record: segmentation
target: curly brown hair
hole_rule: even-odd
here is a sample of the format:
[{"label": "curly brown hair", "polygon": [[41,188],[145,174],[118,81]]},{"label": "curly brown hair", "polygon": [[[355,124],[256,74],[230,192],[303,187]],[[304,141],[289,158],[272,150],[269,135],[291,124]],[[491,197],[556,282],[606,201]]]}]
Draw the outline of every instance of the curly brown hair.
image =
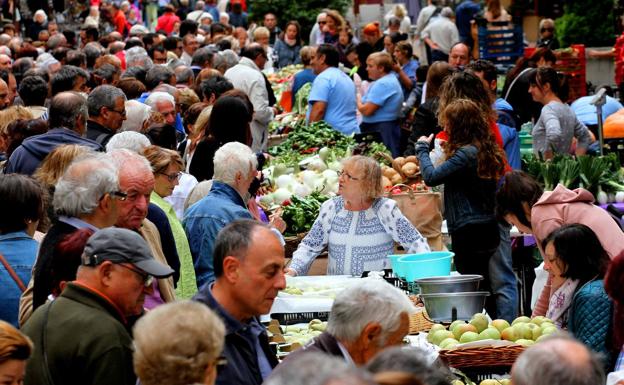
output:
[{"label": "curly brown hair", "polygon": [[477,173],[480,178],[487,179],[498,179],[504,174],[505,168],[504,154],[495,139],[491,129],[489,116],[474,101],[467,99],[456,99],[446,105],[444,109],[440,111],[439,116],[440,123],[447,131],[450,136],[445,150],[448,157],[452,156],[461,146],[472,145],[477,146]]}]

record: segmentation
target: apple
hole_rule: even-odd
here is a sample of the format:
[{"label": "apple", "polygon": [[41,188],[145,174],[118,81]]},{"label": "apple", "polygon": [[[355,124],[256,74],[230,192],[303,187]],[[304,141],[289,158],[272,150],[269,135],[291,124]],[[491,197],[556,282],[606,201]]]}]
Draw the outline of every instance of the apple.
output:
[{"label": "apple", "polygon": [[478,331],[476,327],[474,325],[470,324],[459,324],[461,325],[456,325],[456,326],[452,331],[456,339],[460,339],[462,334],[466,332],[476,332]]},{"label": "apple", "polygon": [[503,340],[511,341],[513,342],[520,338],[520,336],[517,330],[513,327],[508,327],[502,331],[501,336]]},{"label": "apple", "polygon": [[552,321],[550,319],[543,316],[537,316],[531,319],[531,323],[533,323],[539,326],[544,322],[548,322],[552,323]]},{"label": "apple", "polygon": [[515,343],[527,347],[532,345],[536,342],[535,341],[528,339],[519,339],[515,341]]},{"label": "apple", "polygon": [[517,324],[518,323],[528,323],[532,320],[528,317],[526,316],[522,316],[517,318],[511,324],[512,326]]},{"label": "apple", "polygon": [[557,332],[558,330],[556,326],[549,326],[543,329],[542,330],[542,335],[549,335]]},{"label": "apple", "polygon": [[440,343],[439,347],[442,349],[451,349],[455,347],[460,342],[453,338],[446,338]]},{"label": "apple", "polygon": [[530,338],[528,339],[536,340],[542,333],[542,329],[536,324],[530,323],[525,325],[530,329],[532,334]]},{"label": "apple", "polygon": [[433,335],[432,339],[432,343],[439,346],[442,341],[448,338],[454,338],[454,336],[452,332],[445,330],[437,330]]},{"label": "apple", "polygon": [[546,322],[543,322],[540,326],[542,330],[542,332],[545,328],[552,327],[557,327],[553,324],[555,323],[544,321]]},{"label": "apple", "polygon": [[443,325],[439,324],[434,324],[429,331],[427,337],[427,341],[431,343],[432,341],[433,334],[437,331],[442,330],[446,330],[446,329]]},{"label": "apple", "polygon": [[478,329],[476,330],[480,333],[488,327],[488,317],[481,313],[478,313],[473,316],[469,323],[473,325]]},{"label": "apple", "polygon": [[448,328],[448,330],[452,330],[451,331],[458,325],[466,324],[466,321],[462,320],[455,320],[457,321],[453,321]]},{"label": "apple", "polygon": [[519,338],[522,339],[530,339],[532,336],[532,332],[527,323],[520,323],[511,326],[517,330]]},{"label": "apple", "polygon": [[479,334],[475,332],[472,332],[468,331],[470,332],[465,332],[461,337],[459,341],[461,344],[466,343],[476,341],[479,339]]},{"label": "apple", "polygon": [[490,326],[495,328],[498,329],[499,332],[501,332],[505,329],[511,326],[508,321],[507,321],[503,319],[497,319],[493,320]]},{"label": "apple", "polygon": [[500,332],[495,328],[493,327],[489,327],[483,331],[479,334],[479,339],[482,340],[487,339],[500,340],[501,336]]}]

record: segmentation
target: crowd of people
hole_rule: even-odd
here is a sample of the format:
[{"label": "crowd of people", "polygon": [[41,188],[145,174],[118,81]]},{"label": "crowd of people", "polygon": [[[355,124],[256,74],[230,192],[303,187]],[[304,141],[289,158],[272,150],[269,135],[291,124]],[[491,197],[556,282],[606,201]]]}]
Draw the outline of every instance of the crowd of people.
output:
[{"label": "crowd of people", "polygon": [[[552,19],[541,22],[540,49],[510,70],[499,98],[497,66],[486,60],[474,60],[474,20],[510,21],[508,13],[494,0],[481,10],[478,1],[466,0],[453,10],[435,0],[421,10],[413,38],[404,6],[396,5],[383,21],[365,25],[359,36],[339,12],[329,9],[320,12],[307,39],[299,22],[280,20],[272,12],[250,21],[245,0],[174,3],[97,2],[85,10],[79,32],[64,27],[45,6],[22,14],[20,28],[5,24],[0,35],[0,213],[0,382],[100,384],[223,384],[449,384],[449,370],[417,349],[399,349],[415,309],[403,292],[381,281],[365,280],[341,293],[334,302],[326,332],[279,364],[258,317],[268,313],[287,275],[306,275],[315,258],[327,247],[329,253],[327,273],[356,275],[387,267],[396,242],[412,253],[429,252],[429,244],[391,199],[384,198],[381,166],[371,158],[356,155],[343,160],[337,196],[327,201],[286,269],[282,234],[286,225],[278,212],[267,216],[255,199],[265,193],[261,171],[268,160],[268,125],[282,111],[266,74],[292,64],[303,64],[290,89],[294,101],[307,91],[307,121],[325,121],[342,134],[375,134],[394,156],[416,156],[426,185],[444,185],[444,208],[457,272],[484,276],[484,289],[492,293],[485,308],[492,317],[512,320],[518,316],[517,280],[512,267],[510,225],[534,236],[550,276],[532,315],[546,315],[576,338],[556,337],[524,352],[511,373],[515,384],[599,384],[606,372],[622,366],[614,362],[624,343],[621,289],[624,233],[604,210],[594,205],[592,193],[560,187],[549,193],[521,170],[519,131],[524,122],[533,122],[534,153],[548,160],[558,154],[587,154],[595,149],[595,121],[584,120],[581,106],[567,105],[566,80],[556,73]],[[623,107],[614,99],[613,113]]]}]

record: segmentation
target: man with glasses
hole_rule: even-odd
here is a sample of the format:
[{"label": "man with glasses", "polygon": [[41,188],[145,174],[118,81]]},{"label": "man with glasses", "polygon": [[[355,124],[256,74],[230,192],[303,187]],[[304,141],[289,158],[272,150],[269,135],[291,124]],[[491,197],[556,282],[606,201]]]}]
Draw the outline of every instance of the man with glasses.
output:
[{"label": "man with glasses", "polygon": [[310,39],[309,37],[310,46],[318,46],[324,42],[323,34],[322,30],[326,23],[326,18],[327,14],[324,12],[322,12],[317,15],[316,24],[314,24],[310,33]]},{"label": "man with glasses", "polygon": [[[155,224],[147,218],[151,194],[154,189],[155,181],[151,165],[145,157],[128,150],[115,150],[108,153],[119,170],[119,190],[126,194],[126,199],[119,202],[119,214],[115,226],[128,229],[140,234],[148,244],[152,254],[157,261],[171,267],[177,276],[179,274],[180,262],[174,243],[172,251],[165,253],[161,235]],[[174,287],[174,278],[170,277],[156,280],[153,285],[154,290],[146,296],[145,306],[148,310],[161,304],[171,302],[176,299]],[[160,210],[165,222],[167,221],[165,214]]]},{"label": "man with glasses", "polygon": [[132,326],[130,320],[142,313],[145,298],[152,290],[153,278],[165,278],[172,274],[173,270],[155,260],[147,243],[135,232],[125,229],[110,227],[95,232],[87,241],[75,281],[68,283],[60,296],[38,309],[21,330],[31,338],[36,348],[27,367],[25,380],[26,384],[107,384],[134,385],[136,381],[132,360],[132,338],[129,331]]},{"label": "man with glasses", "polygon": [[126,96],[119,88],[109,85],[102,85],[95,88],[89,95],[87,100],[89,117],[87,124],[87,138],[95,141],[103,146],[105,146],[113,135],[120,129],[122,124],[126,119],[126,112],[125,108]]},{"label": "man with glasses", "polygon": [[5,173],[18,173],[28,175],[32,175],[46,156],[58,146],[66,144],[77,144],[100,152],[104,149],[99,143],[83,137],[88,117],[87,102],[83,96],[74,92],[61,92],[52,98],[49,109],[49,131],[43,134],[27,138],[11,155],[5,166]]},{"label": "man with glasses", "polygon": [[29,286],[20,303],[20,323],[22,324],[34,309],[44,304],[52,291],[51,270],[52,255],[56,246],[67,235],[77,230],[86,228],[96,231],[102,228],[113,226],[117,221],[119,213],[119,202],[125,199],[125,194],[120,191],[118,177],[118,171],[112,162],[111,158],[104,154],[92,153],[71,164],[56,184],[53,204],[59,215],[48,231],[42,242]]}]

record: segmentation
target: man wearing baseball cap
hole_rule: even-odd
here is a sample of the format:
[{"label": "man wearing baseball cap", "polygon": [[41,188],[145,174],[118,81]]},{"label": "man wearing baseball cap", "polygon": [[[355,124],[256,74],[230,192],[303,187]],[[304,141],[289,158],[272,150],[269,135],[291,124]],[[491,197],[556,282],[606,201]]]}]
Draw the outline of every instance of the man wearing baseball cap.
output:
[{"label": "man wearing baseball cap", "polygon": [[153,278],[164,278],[174,274],[172,269],[154,259],[147,243],[139,234],[127,229],[110,227],[96,231],[87,241],[75,282],[67,283],[66,288],[58,298],[38,308],[21,330],[32,339],[36,348],[26,370],[25,384],[106,384],[135,385],[136,379],[132,364],[132,339],[129,332],[131,326],[127,318],[141,314],[145,295],[151,291]]}]

